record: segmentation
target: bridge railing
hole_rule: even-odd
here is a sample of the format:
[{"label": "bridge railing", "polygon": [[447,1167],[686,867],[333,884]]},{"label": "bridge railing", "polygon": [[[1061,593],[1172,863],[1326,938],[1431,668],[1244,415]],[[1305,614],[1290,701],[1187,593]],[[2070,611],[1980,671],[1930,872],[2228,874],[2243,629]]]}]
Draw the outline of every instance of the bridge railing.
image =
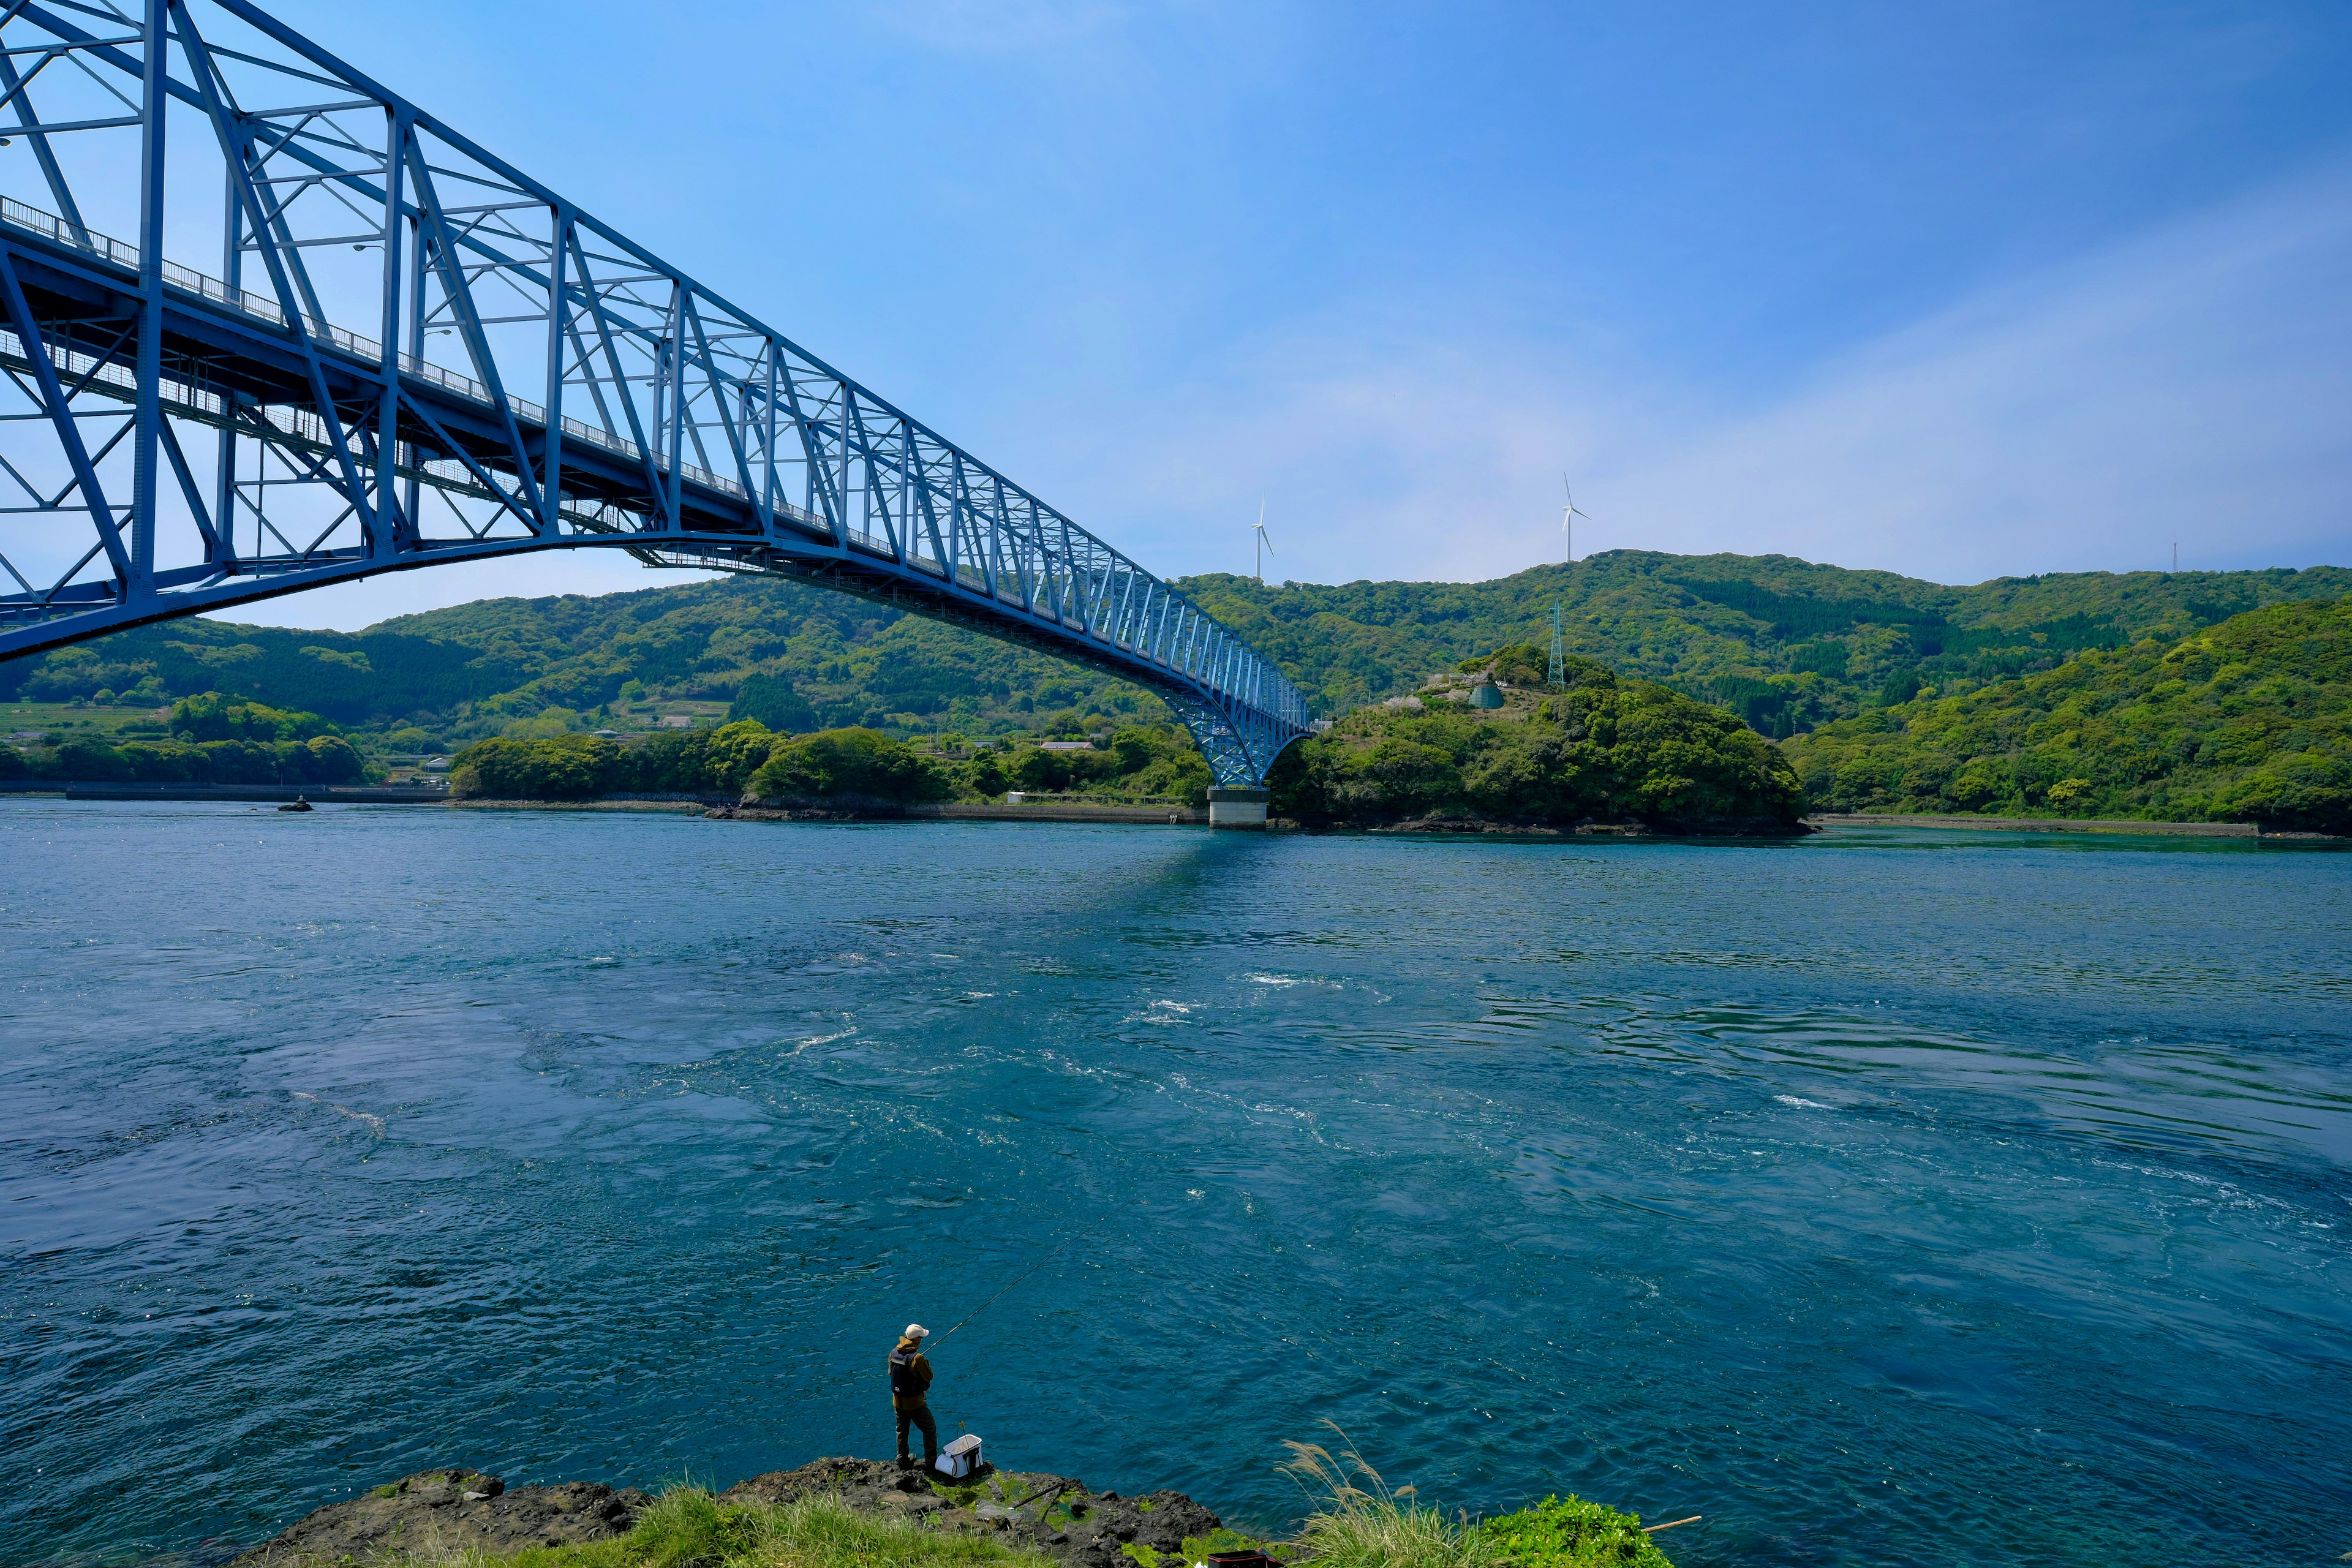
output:
[{"label": "bridge railing", "polygon": [[[139,247],[86,227],[77,229],[59,216],[0,195],[0,220],[80,250],[136,274],[142,257]],[[285,327],[288,316],[271,299],[252,290],[242,289],[166,258],[162,263],[163,280],[173,288],[225,305],[274,326]],[[489,386],[420,356],[404,352],[396,357],[400,371],[490,408],[499,403]],[[383,344],[331,321],[306,316],[305,328],[313,338],[370,365],[382,363]],[[567,437],[586,440],[631,461],[644,456],[634,441],[566,415],[561,424]],[[691,465],[679,465],[680,472],[696,483],[740,497],[750,493],[737,482]],[[544,428],[548,410],[530,400],[509,395],[509,401],[520,418]],[[657,453],[654,461],[667,468]]]}]

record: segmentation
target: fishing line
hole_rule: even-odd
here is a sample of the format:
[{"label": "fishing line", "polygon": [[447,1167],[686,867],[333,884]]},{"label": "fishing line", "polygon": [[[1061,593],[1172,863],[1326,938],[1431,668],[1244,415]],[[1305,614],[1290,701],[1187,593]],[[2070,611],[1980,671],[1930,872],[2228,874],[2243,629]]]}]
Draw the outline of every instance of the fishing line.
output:
[{"label": "fishing line", "polygon": [[1099,1221],[1068,1237],[949,1330],[940,1335],[933,1342],[933,1348],[944,1342],[1078,1240],[1091,1234],[1100,1225]]}]

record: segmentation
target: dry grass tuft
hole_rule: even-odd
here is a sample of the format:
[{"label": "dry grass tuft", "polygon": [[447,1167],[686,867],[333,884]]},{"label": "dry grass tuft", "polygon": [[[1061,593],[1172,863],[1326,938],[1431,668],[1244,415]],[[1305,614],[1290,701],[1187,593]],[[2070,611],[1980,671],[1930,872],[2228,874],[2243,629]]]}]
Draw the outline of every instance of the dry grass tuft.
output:
[{"label": "dry grass tuft", "polygon": [[1289,1442],[1292,1459],[1282,1467],[1317,1502],[1299,1531],[1297,1545],[1311,1555],[1318,1568],[1500,1568],[1501,1557],[1465,1515],[1449,1521],[1439,1508],[1421,1504],[1412,1487],[1392,1489],[1334,1426],[1344,1446],[1337,1456],[1320,1445]]}]

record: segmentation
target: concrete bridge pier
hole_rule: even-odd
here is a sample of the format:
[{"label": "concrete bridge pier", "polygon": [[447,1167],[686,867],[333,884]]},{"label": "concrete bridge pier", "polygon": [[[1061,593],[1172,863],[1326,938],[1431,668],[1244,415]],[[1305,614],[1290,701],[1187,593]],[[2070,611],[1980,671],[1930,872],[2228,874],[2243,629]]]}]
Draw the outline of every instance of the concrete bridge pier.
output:
[{"label": "concrete bridge pier", "polygon": [[1213,787],[1207,792],[1210,826],[1213,828],[1241,828],[1264,829],[1267,821],[1267,805],[1271,793],[1266,788],[1233,788]]}]

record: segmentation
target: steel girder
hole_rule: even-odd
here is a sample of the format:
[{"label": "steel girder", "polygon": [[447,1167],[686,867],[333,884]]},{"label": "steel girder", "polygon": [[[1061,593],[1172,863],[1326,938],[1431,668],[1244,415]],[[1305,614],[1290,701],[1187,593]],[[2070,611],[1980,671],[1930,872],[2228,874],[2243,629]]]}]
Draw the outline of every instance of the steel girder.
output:
[{"label": "steel girder", "polygon": [[[1308,722],[1303,697],[1272,663],[1166,584],[1005,477],[628,239],[243,0],[0,0],[0,658],[377,573],[555,548],[625,548],[645,562],[789,575],[967,626],[1130,679],[1166,698],[1194,734],[1221,785],[1253,785]],[[218,233],[217,277],[167,259],[165,250]]]}]

